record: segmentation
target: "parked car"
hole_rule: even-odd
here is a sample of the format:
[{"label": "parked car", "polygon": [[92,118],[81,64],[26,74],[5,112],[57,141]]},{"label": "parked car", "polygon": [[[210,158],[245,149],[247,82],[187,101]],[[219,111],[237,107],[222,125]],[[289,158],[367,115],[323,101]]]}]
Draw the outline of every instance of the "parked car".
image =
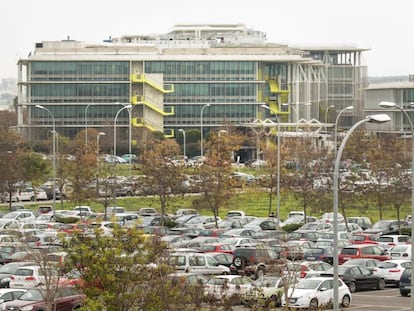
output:
[{"label": "parked car", "polygon": [[207,254],[201,253],[193,253],[177,252],[170,255],[169,261],[172,266],[175,266],[175,269],[179,272],[188,272],[209,275],[213,275],[230,274],[230,270],[228,267],[220,265],[217,262],[213,257]]},{"label": "parked car", "polygon": [[[289,298],[289,307],[299,309],[306,308],[312,310],[318,310],[320,306],[328,304],[334,297],[334,279],[331,277],[313,277],[311,278],[303,279],[288,289],[287,295],[283,295],[282,296],[282,306],[286,306],[286,296]],[[351,293],[349,289],[340,278],[339,280],[338,293],[339,303],[344,307],[349,307],[351,302]]]},{"label": "parked car", "polygon": [[385,253],[384,249],[377,245],[369,244],[356,244],[344,247],[339,255],[338,260],[341,265],[348,260],[356,258],[366,258],[377,259],[381,261],[388,260],[391,258]]},{"label": "parked car", "polygon": [[398,288],[400,280],[404,270],[406,268],[411,266],[410,260],[388,260],[382,262],[378,265],[374,271],[374,274],[384,278],[387,284],[393,284],[397,286]]},{"label": "parked car", "polygon": [[411,292],[412,283],[411,280],[411,267],[406,267],[403,272],[400,279],[399,284],[399,288],[401,296],[407,297]]},{"label": "parked car", "polygon": [[[384,278],[373,274],[371,271],[363,267],[346,265],[340,265],[338,268],[338,273],[339,277],[348,287],[351,293],[353,293],[356,291],[366,289],[376,289],[380,290],[384,289],[386,284]],[[322,276],[333,276],[333,267],[331,269],[320,275]]]},{"label": "parked car", "polygon": [[29,221],[34,220],[36,219],[36,215],[30,210],[18,210],[16,211],[7,213],[0,219],[3,220],[16,220],[20,222],[25,221]]},{"label": "parked car", "polygon": [[374,223],[372,227],[368,229],[364,230],[364,233],[369,233],[373,234],[384,235],[399,234],[400,229],[405,227],[409,227],[409,226],[408,222],[401,220],[400,221],[396,220],[381,220],[375,223]]},{"label": "parked car", "polygon": [[19,297],[23,295],[26,291],[25,289],[21,289],[5,288],[1,288],[0,291],[0,310],[4,310],[3,306],[8,302],[14,300],[18,299]]},{"label": "parked car", "polygon": [[0,267],[0,288],[7,288],[9,287],[10,277],[15,273],[18,268],[29,265],[33,265],[33,262],[21,261],[17,262],[12,262],[5,264]]},{"label": "parked car", "polygon": [[350,239],[352,244],[378,244],[378,240],[379,236],[378,234],[362,233],[358,234],[353,234]]},{"label": "parked car", "polygon": [[[18,299],[8,302],[3,306],[3,310],[9,311],[14,310],[31,310],[35,311],[40,310],[45,310],[46,308],[45,298],[47,294],[47,290],[45,286],[40,287],[32,288],[28,290],[22,295]],[[80,309],[85,299],[84,295],[79,293],[76,287],[72,286],[71,287],[63,286],[57,288],[54,297],[53,305],[56,310],[63,311],[70,311]]]},{"label": "parked car", "polygon": [[46,277],[48,280],[48,282],[58,281],[59,277],[57,269],[51,267],[46,269],[41,267],[37,265],[33,265],[31,266],[24,266],[17,268],[15,272],[10,276],[10,285],[9,283],[10,288],[26,288],[26,289],[34,287],[40,284],[46,284]]},{"label": "parked car", "polygon": [[[333,223],[334,217],[334,213],[332,212],[327,212],[322,215],[320,221],[321,219],[321,222],[329,223]],[[337,213],[337,217],[338,223],[341,223],[345,221],[345,220],[344,216],[340,213]]]},{"label": "parked car", "polygon": [[378,239],[378,244],[381,246],[383,244],[389,247],[391,247],[402,244],[406,244],[410,239],[410,236],[406,235],[381,235]]},{"label": "parked car", "polygon": [[346,266],[355,266],[355,265],[366,268],[372,272],[374,272],[376,268],[382,261],[376,259],[364,258],[355,258],[357,259],[352,259],[348,260],[341,265]]},{"label": "parked car", "polygon": [[371,227],[372,225],[370,218],[365,216],[361,216],[357,217],[347,217],[347,222],[351,223],[355,223],[359,225],[363,230],[365,230]]},{"label": "parked car", "polygon": [[405,244],[403,245],[398,245],[390,249],[390,253],[391,259],[411,259],[412,253],[412,245],[410,244]]},{"label": "parked car", "polygon": [[210,299],[222,300],[226,298],[231,300],[231,304],[240,304],[244,297],[252,286],[253,281],[249,278],[245,276],[235,275],[218,275],[220,276],[215,276],[209,279],[205,285],[204,290],[204,294]]},{"label": "parked car", "polygon": [[242,247],[236,248],[233,252],[233,264],[231,267],[232,273],[243,274],[249,276],[254,276],[256,279],[260,277],[270,270],[271,265],[278,261],[272,255],[269,249],[265,248],[257,247]]},{"label": "parked car", "polygon": [[333,263],[333,248],[331,247],[312,247],[310,248],[304,249],[303,258],[303,260],[314,261],[322,261],[328,263],[332,265]]}]

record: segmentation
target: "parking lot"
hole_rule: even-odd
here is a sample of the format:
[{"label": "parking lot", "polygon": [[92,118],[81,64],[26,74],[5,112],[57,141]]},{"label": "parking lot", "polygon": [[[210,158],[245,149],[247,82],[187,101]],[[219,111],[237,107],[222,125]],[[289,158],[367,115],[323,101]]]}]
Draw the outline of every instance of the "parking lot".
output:
[{"label": "parking lot", "polygon": [[[399,292],[398,288],[394,287],[388,287],[380,292],[376,291],[365,291],[354,293],[352,296],[352,302],[350,307],[345,309],[341,308],[339,310],[347,310],[382,311],[405,311],[410,310],[410,297],[402,297]],[[249,308],[242,306],[235,306],[232,311],[241,311],[250,310]],[[284,310],[281,308],[276,308],[275,310]]]}]

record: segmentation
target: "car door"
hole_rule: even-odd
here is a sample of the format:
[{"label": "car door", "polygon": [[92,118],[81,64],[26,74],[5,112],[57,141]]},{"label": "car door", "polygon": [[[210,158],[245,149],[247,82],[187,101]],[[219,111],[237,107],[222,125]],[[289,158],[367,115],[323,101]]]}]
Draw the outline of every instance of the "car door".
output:
[{"label": "car door", "polygon": [[361,279],[365,280],[366,286],[365,288],[372,288],[377,286],[378,284],[378,278],[372,274],[369,270],[363,267],[359,267],[359,268],[361,272]]},{"label": "car door", "polygon": [[55,301],[56,311],[63,311],[72,310],[73,307],[76,302],[77,296],[72,293],[72,290],[68,287],[61,287],[63,288],[59,288],[55,296]]},{"label": "car door", "polygon": [[320,305],[325,305],[332,299],[333,295],[333,280],[329,279],[325,280],[318,286],[317,293],[318,303]]}]

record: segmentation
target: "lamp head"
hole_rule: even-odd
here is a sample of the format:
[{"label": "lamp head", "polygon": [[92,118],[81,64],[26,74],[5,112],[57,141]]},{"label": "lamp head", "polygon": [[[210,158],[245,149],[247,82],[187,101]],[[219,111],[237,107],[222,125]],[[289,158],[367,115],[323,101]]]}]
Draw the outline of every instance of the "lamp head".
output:
[{"label": "lamp head", "polygon": [[130,104],[126,105],[123,107],[128,109],[132,107],[132,105]]},{"label": "lamp head", "polygon": [[182,133],[186,132],[182,129],[178,129],[178,132],[184,132]]},{"label": "lamp head", "polygon": [[348,106],[344,109],[347,110],[352,110],[355,108],[352,106]]},{"label": "lamp head", "polygon": [[365,118],[368,119],[368,122],[375,123],[384,123],[389,121],[392,119],[386,114],[378,114],[374,115],[370,115]]},{"label": "lamp head", "polygon": [[100,132],[99,131],[98,136],[103,136],[107,134],[104,132]]},{"label": "lamp head", "polygon": [[44,109],[45,107],[41,105],[37,105],[39,104],[35,105],[36,108]]},{"label": "lamp head", "polygon": [[385,108],[391,108],[396,107],[396,103],[393,102],[383,101],[379,103],[379,106]]},{"label": "lamp head", "polygon": [[270,110],[270,107],[268,105],[262,104],[261,103],[260,107]]}]

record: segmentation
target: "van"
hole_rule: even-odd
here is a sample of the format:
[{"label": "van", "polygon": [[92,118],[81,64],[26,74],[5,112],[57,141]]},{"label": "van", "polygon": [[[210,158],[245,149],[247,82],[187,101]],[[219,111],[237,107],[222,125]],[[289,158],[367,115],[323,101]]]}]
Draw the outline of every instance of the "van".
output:
[{"label": "van", "polygon": [[304,217],[305,215],[306,214],[302,211],[291,211],[290,213],[289,211],[288,218],[297,217],[299,216]]},{"label": "van", "polygon": [[171,254],[169,259],[170,265],[175,266],[175,270],[179,272],[185,272],[196,273],[206,275],[215,275],[230,274],[230,268],[219,264],[211,255],[202,253],[194,253],[179,252]]}]

